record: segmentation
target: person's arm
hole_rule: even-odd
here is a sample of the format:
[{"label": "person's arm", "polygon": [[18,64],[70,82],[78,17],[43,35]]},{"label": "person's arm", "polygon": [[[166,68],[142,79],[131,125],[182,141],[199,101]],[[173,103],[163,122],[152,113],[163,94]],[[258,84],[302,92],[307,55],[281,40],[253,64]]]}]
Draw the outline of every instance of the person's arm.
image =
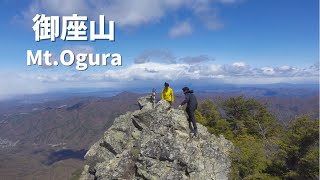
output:
[{"label": "person's arm", "polygon": [[185,94],[185,100],[180,104],[181,106],[187,103],[189,100],[190,99],[189,94]]},{"label": "person's arm", "polygon": [[162,98],[160,99],[164,100],[164,90],[162,90]]}]

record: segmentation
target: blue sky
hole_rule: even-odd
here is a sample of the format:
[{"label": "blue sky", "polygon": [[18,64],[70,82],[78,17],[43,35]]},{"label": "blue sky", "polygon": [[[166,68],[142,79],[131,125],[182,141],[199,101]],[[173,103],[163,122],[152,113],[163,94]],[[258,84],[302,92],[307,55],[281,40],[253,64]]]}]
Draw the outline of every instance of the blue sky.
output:
[{"label": "blue sky", "polygon": [[[65,2],[61,0],[54,1],[44,0],[21,1],[15,0],[5,0],[0,2],[1,26],[0,31],[1,41],[1,49],[0,60],[2,68],[0,83],[5,85],[0,90],[0,98],[16,94],[45,92],[52,89],[75,87],[103,87],[122,88],[130,84],[140,83],[145,80],[164,81],[183,81],[188,80],[192,81],[218,83],[262,84],[277,83],[318,83],[319,65],[319,5],[317,0],[260,0],[170,0],[135,0],[131,1],[99,0],[72,0]],[[61,16],[75,14],[88,16],[89,20],[96,20],[100,14],[104,14],[108,20],[115,20],[116,29],[116,42],[102,41],[91,42],[87,41],[74,42],[57,40],[56,42],[46,41],[35,42],[32,19],[36,13]],[[26,63],[26,50],[50,50],[54,55],[58,56],[62,50],[68,48],[80,53],[84,51],[98,53],[118,53],[122,55],[123,67],[89,67],[85,72],[79,72],[73,67],[51,67],[47,68],[34,66],[28,67]],[[18,89],[9,94],[10,89]]]}]

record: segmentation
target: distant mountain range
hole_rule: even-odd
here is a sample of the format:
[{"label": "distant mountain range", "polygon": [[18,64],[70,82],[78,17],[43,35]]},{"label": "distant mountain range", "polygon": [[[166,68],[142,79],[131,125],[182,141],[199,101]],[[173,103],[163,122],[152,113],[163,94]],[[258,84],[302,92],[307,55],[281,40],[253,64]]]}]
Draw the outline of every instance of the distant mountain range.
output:
[{"label": "distant mountain range", "polygon": [[[67,179],[71,177],[71,172],[75,171],[83,166],[82,158],[87,149],[92,145],[91,143],[97,141],[104,131],[112,125],[114,118],[128,111],[138,110],[137,99],[152,90],[138,90],[139,93],[123,92],[113,96],[115,92],[102,89],[89,91],[85,90],[76,92],[75,90],[63,92],[26,96],[0,102],[0,175],[6,179],[14,179],[13,177],[21,179],[42,179],[46,177],[54,176],[59,179]],[[284,85],[280,85],[252,87],[229,86],[213,87],[205,89],[194,89],[199,101],[208,99],[212,99],[217,103],[226,98],[233,96],[238,96],[242,95],[255,98],[267,104],[270,111],[283,122],[288,122],[295,118],[304,114],[309,114],[314,117],[318,117],[319,111],[319,91],[318,86],[302,86]],[[176,107],[185,98],[180,89],[175,89],[175,96],[176,100],[173,106]],[[157,98],[160,98],[159,92],[162,88],[158,88]]]},{"label": "distant mountain range", "polygon": [[[141,95],[130,93],[121,93],[115,96],[107,98],[96,98],[92,97],[84,98],[77,98],[75,97],[68,99],[38,104],[20,105],[16,107],[7,108],[7,112],[3,111],[0,117],[0,179],[14,179],[18,177],[18,179],[41,179],[50,177],[53,173],[58,179],[68,179],[73,171],[84,165],[82,161],[84,154],[93,141],[98,139],[107,128],[111,126],[114,118],[128,111],[132,111],[138,108],[136,99]],[[69,167],[68,171],[61,171],[61,167],[57,167],[57,164]],[[24,162],[31,162],[30,166]]]},{"label": "distant mountain range", "polygon": [[[9,107],[16,106],[22,104],[27,104],[44,103],[49,102],[50,104],[58,100],[60,101],[74,97],[78,98],[97,97],[110,97],[120,93],[126,91],[139,94],[146,93],[150,93],[153,87],[158,91],[156,92],[161,92],[163,87],[163,83],[159,83],[157,84],[153,83],[148,86],[147,85],[134,87],[128,87],[125,89],[94,88],[71,88],[58,91],[53,91],[46,93],[41,94],[25,95],[19,95],[9,99],[0,101],[0,111],[5,107]],[[254,95],[255,91],[259,93],[256,95],[280,95],[283,93],[294,96],[300,96],[314,94],[319,94],[319,84],[292,84],[286,83],[269,84],[247,85],[223,84],[206,85],[204,84],[176,84],[172,83],[171,86],[175,92],[180,92],[184,86],[188,86],[192,88],[197,92],[238,92],[249,93]],[[274,91],[276,91],[281,94],[274,94]],[[291,91],[284,91],[289,90]]]}]

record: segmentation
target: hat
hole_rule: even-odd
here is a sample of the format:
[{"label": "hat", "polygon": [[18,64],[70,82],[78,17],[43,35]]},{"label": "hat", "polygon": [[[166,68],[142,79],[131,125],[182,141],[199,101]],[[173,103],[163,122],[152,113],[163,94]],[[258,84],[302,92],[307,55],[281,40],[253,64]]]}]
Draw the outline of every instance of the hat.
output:
[{"label": "hat", "polygon": [[187,87],[182,88],[183,91],[189,91],[189,88]]},{"label": "hat", "polygon": [[169,86],[169,83],[165,82],[164,85],[165,86]]}]

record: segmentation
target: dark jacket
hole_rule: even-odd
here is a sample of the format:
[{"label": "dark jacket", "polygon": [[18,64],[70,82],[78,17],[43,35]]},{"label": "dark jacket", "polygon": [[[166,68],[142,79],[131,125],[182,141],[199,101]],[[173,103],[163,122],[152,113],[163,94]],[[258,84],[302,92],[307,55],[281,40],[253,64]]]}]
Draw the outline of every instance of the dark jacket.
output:
[{"label": "dark jacket", "polygon": [[197,109],[198,103],[196,98],[194,94],[193,95],[193,90],[190,90],[184,93],[185,95],[185,100],[180,104],[183,105],[187,103],[187,109],[185,110],[190,110],[195,111],[193,110]]}]

